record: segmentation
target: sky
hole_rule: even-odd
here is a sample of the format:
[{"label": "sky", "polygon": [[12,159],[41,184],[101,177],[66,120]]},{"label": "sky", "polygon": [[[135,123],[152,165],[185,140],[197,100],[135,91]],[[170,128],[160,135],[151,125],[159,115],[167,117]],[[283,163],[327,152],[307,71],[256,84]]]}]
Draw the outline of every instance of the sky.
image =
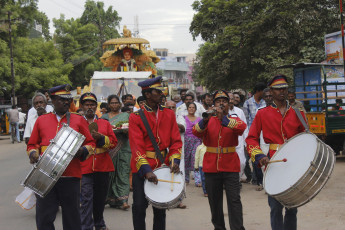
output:
[{"label": "sky", "polygon": [[[138,16],[139,28],[139,37],[147,39],[150,43],[152,48],[167,48],[170,53],[195,53],[203,41],[198,37],[195,42],[189,32],[190,24],[195,13],[191,6],[194,0],[102,0],[105,5],[105,11],[109,6],[113,6],[113,10],[116,10],[121,18],[119,33],[121,33],[124,25],[133,32],[134,30],[135,17]],[[38,6],[39,10],[45,13],[50,20],[50,30],[52,34],[54,31],[52,20],[54,18],[59,18],[60,14],[64,14],[66,19],[72,18],[77,18],[81,17],[84,7],[85,0],[39,0]]]}]

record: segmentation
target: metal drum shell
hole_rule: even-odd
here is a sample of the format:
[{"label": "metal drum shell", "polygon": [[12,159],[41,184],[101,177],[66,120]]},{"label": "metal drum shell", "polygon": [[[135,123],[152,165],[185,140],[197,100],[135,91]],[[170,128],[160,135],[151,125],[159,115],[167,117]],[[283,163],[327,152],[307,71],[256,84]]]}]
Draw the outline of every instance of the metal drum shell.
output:
[{"label": "metal drum shell", "polygon": [[[310,164],[310,166],[301,178],[292,186],[288,189],[280,193],[276,194],[268,194],[277,200],[283,205],[288,208],[296,208],[301,206],[307,203],[313,199],[321,190],[324,186],[328,180],[333,170],[335,162],[335,153],[329,146],[324,143],[315,135],[311,133],[308,133],[314,135],[317,141],[317,150],[313,160]],[[286,142],[281,148],[285,145],[289,144],[293,138],[307,133],[301,133],[295,136]],[[267,172],[269,167],[269,164],[264,175],[264,183],[267,176]],[[279,150],[275,153],[271,160],[274,160],[274,156],[278,153]]]},{"label": "metal drum shell", "polygon": [[[182,198],[186,197],[185,196],[185,187],[184,178],[183,181],[183,189],[181,193],[176,197],[170,201],[168,202],[157,202],[153,200],[145,194],[145,196],[149,203],[154,207],[160,209],[170,209],[175,208],[182,202]],[[163,166],[159,168],[158,168],[152,171],[154,172],[163,168],[167,168],[171,169],[167,166]],[[146,180],[145,179],[145,183],[151,183]],[[181,173],[182,175],[182,172]]]},{"label": "metal drum shell", "polygon": [[[50,144],[44,152],[37,163],[33,165],[33,167],[25,179],[22,183],[24,186],[29,188],[42,198],[49,193],[49,192],[63,173],[84,141],[86,136],[84,136],[68,126],[69,125],[65,124],[59,131]],[[61,136],[66,130],[69,132],[69,135],[73,134],[75,137],[67,147],[67,149],[63,149],[62,146],[57,145]],[[56,159],[57,153],[62,153],[62,155]],[[52,150],[54,148],[58,148],[58,149],[55,154]],[[67,140],[66,138],[63,143],[63,146]]]}]

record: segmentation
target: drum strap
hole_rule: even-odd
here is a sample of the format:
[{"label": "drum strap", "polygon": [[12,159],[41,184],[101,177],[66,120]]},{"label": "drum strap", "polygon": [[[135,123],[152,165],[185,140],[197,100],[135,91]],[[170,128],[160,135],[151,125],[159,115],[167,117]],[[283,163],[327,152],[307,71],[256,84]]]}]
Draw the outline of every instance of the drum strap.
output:
[{"label": "drum strap", "polygon": [[157,143],[154,136],[152,131],[150,127],[146,117],[142,109],[141,109],[138,111],[140,116],[147,131],[149,137],[154,148],[156,155],[156,156],[163,165],[165,161],[165,159],[162,155]]},{"label": "drum strap", "polygon": [[303,124],[304,127],[306,132],[309,132],[309,128],[300,111],[299,110],[299,109],[292,107],[295,111],[297,116],[302,124]]},{"label": "drum strap", "polygon": [[70,112],[68,112],[66,114],[67,124],[69,127],[70,121]]}]

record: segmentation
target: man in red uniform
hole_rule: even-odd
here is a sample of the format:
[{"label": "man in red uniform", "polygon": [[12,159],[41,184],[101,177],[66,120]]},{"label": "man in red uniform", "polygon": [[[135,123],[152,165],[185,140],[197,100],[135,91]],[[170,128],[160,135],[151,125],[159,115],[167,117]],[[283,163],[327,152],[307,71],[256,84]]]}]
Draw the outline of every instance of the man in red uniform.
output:
[{"label": "man in red uniform", "polygon": [[54,230],[54,221],[60,204],[62,208],[63,230],[81,230],[80,211],[80,183],[81,173],[80,160],[84,160],[94,153],[95,144],[91,135],[88,129],[88,125],[85,119],[80,115],[68,113],[69,108],[72,101],[72,97],[69,85],[61,85],[50,89],[49,91],[54,107],[54,112],[42,115],[36,120],[34,127],[27,146],[27,150],[31,163],[37,162],[39,157],[50,144],[50,140],[54,138],[59,130],[63,127],[63,123],[67,124],[72,128],[86,137],[82,147],[78,151],[60,178],[48,194],[43,198],[36,195],[37,200],[36,207],[36,224],[38,230]]},{"label": "man in red uniform", "polygon": [[104,208],[109,182],[109,172],[114,171],[112,160],[109,154],[109,150],[114,148],[118,142],[109,122],[103,119],[99,119],[95,113],[97,108],[97,97],[92,93],[86,93],[80,96],[80,105],[84,112],[84,117],[89,124],[96,123],[98,128],[91,129],[91,134],[94,139],[96,147],[95,154],[91,156],[81,163],[82,174],[81,185],[81,216],[82,230],[93,230],[94,228],[97,230],[106,230],[107,228],[105,224],[103,216]]},{"label": "man in red uniform", "polygon": [[[295,135],[304,131],[304,127],[297,116],[295,111],[289,104],[287,100],[287,89],[288,87],[286,75],[277,75],[268,83],[273,99],[273,104],[259,110],[256,115],[251,126],[248,136],[246,140],[248,153],[249,153],[252,160],[256,166],[260,167],[267,164],[271,158],[282,144]],[[283,206],[276,200],[270,196],[268,196],[268,202],[271,209],[270,216],[272,230],[292,230],[297,229],[297,208],[286,209],[285,215],[284,219],[282,214]],[[261,131],[262,131],[265,144],[270,144],[269,148],[269,152],[267,156],[261,150],[259,141]]]},{"label": "man in red uniform", "polygon": [[223,90],[215,91],[213,98],[216,115],[205,118],[193,127],[193,134],[198,137],[203,138],[203,142],[206,147],[206,151],[203,162],[203,170],[205,174],[205,181],[212,218],[212,222],[215,230],[226,230],[225,225],[223,209],[223,187],[225,187],[227,202],[230,228],[233,230],[240,230],[244,229],[243,224],[243,220],[242,207],[240,195],[240,182],[239,178],[240,166],[240,160],[236,151],[236,147],[238,144],[238,136],[242,135],[247,126],[246,123],[241,120],[236,116],[228,115],[229,111],[229,97],[227,92]]},{"label": "man in red uniform", "polygon": [[[132,153],[131,168],[133,175],[133,200],[132,211],[133,225],[135,230],[146,229],[145,222],[146,210],[148,206],[148,202],[145,197],[144,188],[144,182],[146,178],[150,182],[157,184],[158,180],[156,176],[152,171],[160,167],[162,163],[156,156],[154,149],[142,120],[138,112],[130,114],[129,123],[129,140]],[[142,89],[142,94],[145,98],[146,102],[141,108],[145,115],[152,130],[155,139],[162,154],[165,159],[164,163],[171,167],[171,172],[179,173],[179,164],[181,157],[181,153],[182,143],[174,112],[169,109],[163,108],[160,104],[162,92],[164,89],[161,84],[161,77],[157,77],[140,82],[139,85]],[[162,209],[153,208],[154,216],[153,230],[165,230],[166,211]]]}]

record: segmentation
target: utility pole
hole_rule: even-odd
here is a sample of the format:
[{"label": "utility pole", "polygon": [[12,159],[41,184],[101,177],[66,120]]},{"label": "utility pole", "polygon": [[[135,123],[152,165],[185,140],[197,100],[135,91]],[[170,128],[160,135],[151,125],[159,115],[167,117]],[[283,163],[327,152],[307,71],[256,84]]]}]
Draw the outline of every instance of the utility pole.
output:
[{"label": "utility pole", "polygon": [[9,30],[9,40],[10,54],[11,68],[11,72],[12,90],[12,105],[15,105],[15,80],[14,69],[13,52],[12,44],[11,27],[11,13],[9,10],[8,14]]}]

